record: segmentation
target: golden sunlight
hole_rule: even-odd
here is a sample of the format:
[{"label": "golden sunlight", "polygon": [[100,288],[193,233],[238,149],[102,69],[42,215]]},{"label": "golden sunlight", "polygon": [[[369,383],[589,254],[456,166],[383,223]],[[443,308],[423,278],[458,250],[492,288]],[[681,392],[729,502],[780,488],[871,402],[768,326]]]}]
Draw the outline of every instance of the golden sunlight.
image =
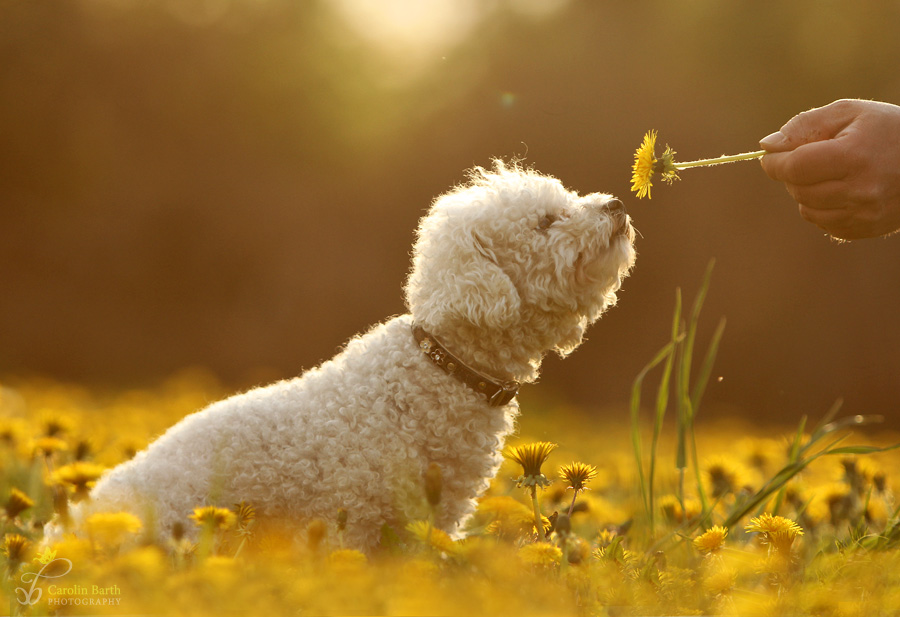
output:
[{"label": "golden sunlight", "polygon": [[366,44],[385,57],[402,73],[414,74],[425,68],[449,50],[464,41],[490,10],[490,5],[476,0],[335,0],[333,6],[348,28]]}]

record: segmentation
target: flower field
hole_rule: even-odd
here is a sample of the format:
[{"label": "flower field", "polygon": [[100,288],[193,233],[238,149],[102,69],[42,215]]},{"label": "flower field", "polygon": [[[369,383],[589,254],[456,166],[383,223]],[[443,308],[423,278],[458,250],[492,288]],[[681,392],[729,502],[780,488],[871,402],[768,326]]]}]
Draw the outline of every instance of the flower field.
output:
[{"label": "flower field", "polygon": [[[749,510],[745,505],[793,462],[830,446],[816,431],[769,430],[723,421],[695,428],[701,487],[676,469],[677,443],[661,437],[656,450],[652,516],[645,505],[629,425],[597,421],[581,411],[560,409],[525,410],[507,460],[481,504],[467,539],[455,541],[423,521],[386,533],[384,553],[368,557],[341,545],[339,512],[332,521],[310,521],[309,537],[301,543],[257,527],[252,505],[197,512],[189,523],[204,530],[197,544],[174,536],[167,547],[145,543],[140,521],[120,512],[96,517],[89,521],[90,538],[40,546],[42,524],[72,501],[81,500],[100,471],[121,462],[178,419],[224,393],[211,379],[196,371],[179,376],[153,390],[100,394],[49,381],[7,382],[0,395],[3,416],[0,431],[6,567],[3,590],[11,614],[159,614],[464,615],[472,614],[557,615],[888,615],[900,612],[900,557],[893,485],[900,460],[894,451],[872,452],[880,445],[858,433],[810,463]],[[440,473],[422,482],[436,508],[440,507]],[[853,420],[822,425],[828,437],[839,437]],[[648,442],[655,428],[644,421],[639,435]],[[532,487],[544,529],[535,527]],[[524,453],[531,469],[513,460]]]}]

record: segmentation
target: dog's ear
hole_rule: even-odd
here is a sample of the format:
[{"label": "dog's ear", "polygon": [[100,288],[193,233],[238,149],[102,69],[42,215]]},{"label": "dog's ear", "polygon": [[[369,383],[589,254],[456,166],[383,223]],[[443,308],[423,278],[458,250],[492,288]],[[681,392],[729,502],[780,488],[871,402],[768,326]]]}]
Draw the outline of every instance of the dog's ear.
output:
[{"label": "dog's ear", "polygon": [[425,324],[450,323],[464,321],[488,328],[504,329],[512,325],[519,319],[521,303],[519,295],[512,281],[499,266],[489,242],[472,232],[457,242],[444,244],[452,244],[452,251],[437,255],[424,256],[420,252],[414,259],[414,267],[406,287],[407,303],[415,319]]}]

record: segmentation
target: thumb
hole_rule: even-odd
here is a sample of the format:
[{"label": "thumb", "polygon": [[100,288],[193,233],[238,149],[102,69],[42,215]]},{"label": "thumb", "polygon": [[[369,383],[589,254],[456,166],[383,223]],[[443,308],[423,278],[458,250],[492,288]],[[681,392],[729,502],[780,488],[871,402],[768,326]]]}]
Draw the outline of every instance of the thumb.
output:
[{"label": "thumb", "polygon": [[846,100],[840,100],[819,108],[815,108],[797,115],[790,119],[779,131],[764,138],[760,141],[760,146],[769,153],[791,151],[803,144],[834,138],[840,131],[848,126],[858,115],[859,111],[855,105],[856,101]]}]

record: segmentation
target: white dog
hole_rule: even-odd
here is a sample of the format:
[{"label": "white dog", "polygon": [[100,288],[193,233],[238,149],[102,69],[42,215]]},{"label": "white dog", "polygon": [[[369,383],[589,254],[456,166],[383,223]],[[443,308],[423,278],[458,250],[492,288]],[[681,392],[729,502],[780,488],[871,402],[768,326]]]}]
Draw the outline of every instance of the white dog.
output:
[{"label": "white dog", "polygon": [[[617,300],[615,294],[634,262],[634,231],[620,201],[606,194],[577,195],[564,189],[559,180],[497,161],[492,170],[474,168],[469,182],[438,198],[420,224],[405,292],[409,313],[393,318],[352,339],[338,356],[299,377],[230,397],[182,420],[134,458],[104,474],[87,499],[71,511],[75,528],[92,512],[125,510],[137,514],[152,525],[158,539],[165,540],[177,523],[192,527],[187,517],[195,507],[249,502],[260,514],[294,522],[299,530],[312,518],[334,521],[340,507],[347,511],[345,540],[351,545],[368,551],[378,546],[384,524],[401,532],[406,521],[425,517],[428,511],[423,489],[423,471],[433,462],[442,470],[443,490],[435,525],[455,535],[500,466],[504,438],[511,432],[519,408],[515,396],[519,383],[535,381],[543,355],[553,349],[564,357],[579,345],[586,327]],[[64,531],[56,522],[46,530],[51,541]]]}]

